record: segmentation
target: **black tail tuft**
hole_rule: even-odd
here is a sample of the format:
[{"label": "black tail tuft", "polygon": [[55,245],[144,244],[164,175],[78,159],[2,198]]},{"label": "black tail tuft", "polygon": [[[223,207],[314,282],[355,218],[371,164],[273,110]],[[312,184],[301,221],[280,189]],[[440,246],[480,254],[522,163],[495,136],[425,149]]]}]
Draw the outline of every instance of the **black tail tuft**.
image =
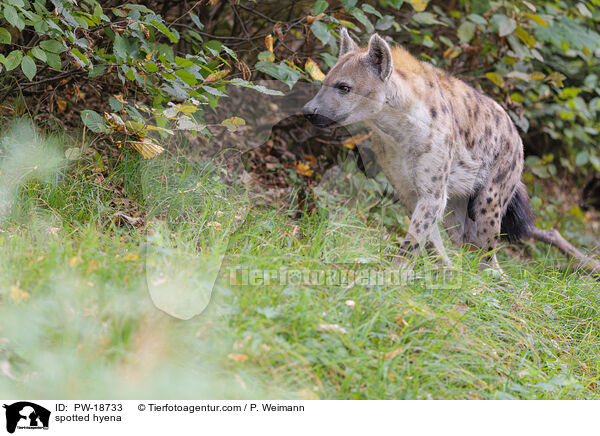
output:
[{"label": "black tail tuft", "polygon": [[516,188],[509,202],[501,222],[501,230],[502,238],[512,243],[517,242],[525,237],[529,236],[531,229],[534,225],[535,220],[526,188],[522,183],[519,183]]}]

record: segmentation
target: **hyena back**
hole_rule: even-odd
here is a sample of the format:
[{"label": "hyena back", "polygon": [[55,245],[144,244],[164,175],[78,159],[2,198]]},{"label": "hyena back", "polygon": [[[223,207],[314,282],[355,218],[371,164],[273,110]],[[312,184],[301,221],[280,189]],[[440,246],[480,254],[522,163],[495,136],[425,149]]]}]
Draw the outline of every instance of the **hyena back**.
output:
[{"label": "hyena back", "polygon": [[[471,244],[484,250],[482,265],[498,268],[495,250],[501,234],[513,241],[526,236],[533,236],[554,244],[564,251],[576,257],[575,249],[563,239],[550,241],[549,233],[543,238],[535,227],[526,189],[520,180],[523,167],[523,143],[511,119],[500,105],[460,80],[429,64],[417,60],[401,47],[392,48],[376,34],[371,37],[367,48],[359,48],[342,28],[339,60],[327,75],[319,92],[302,110],[312,123],[322,126],[333,124],[344,125],[364,121],[373,133],[373,146],[377,160],[405,209],[411,213],[410,225],[398,257],[404,262],[412,258],[426,242],[430,242],[443,260],[447,260],[438,224],[443,222],[453,243],[458,245]],[[582,255],[586,261],[595,262],[600,272],[600,263]],[[568,245],[568,250],[561,248],[562,241]]]}]

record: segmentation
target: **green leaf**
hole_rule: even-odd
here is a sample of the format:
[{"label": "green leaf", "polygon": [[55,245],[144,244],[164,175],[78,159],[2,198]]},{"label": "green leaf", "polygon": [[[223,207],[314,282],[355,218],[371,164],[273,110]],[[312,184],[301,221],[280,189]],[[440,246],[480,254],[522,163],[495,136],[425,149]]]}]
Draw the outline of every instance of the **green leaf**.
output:
[{"label": "green leaf", "polygon": [[285,95],[281,91],[269,89],[262,85],[257,85],[247,81],[240,78],[234,78],[229,81],[229,83],[235,86],[240,86],[255,90],[262,93],[269,95],[276,95],[280,96]]},{"label": "green leaf", "polygon": [[190,13],[190,17],[192,21],[197,27],[199,30],[203,30],[204,28],[204,26],[199,19],[199,18],[196,14],[192,13]]},{"label": "green leaf", "polygon": [[83,67],[89,65],[89,61],[78,49],[74,48],[72,48],[69,53],[75,60],[79,65]]},{"label": "green leaf", "polygon": [[31,48],[31,53],[34,57],[43,62],[46,62],[47,58],[46,52],[42,50],[39,46],[38,46]]},{"label": "green leaf", "polygon": [[326,24],[321,21],[316,21],[312,23],[311,28],[312,33],[324,44],[327,44],[331,35],[328,29]]},{"label": "green leaf", "polygon": [[227,95],[221,91],[220,90],[213,87],[204,85],[202,88],[202,89],[212,95],[217,96],[225,97]]},{"label": "green leaf", "polygon": [[318,15],[324,12],[327,8],[329,6],[327,1],[323,0],[318,0],[315,4],[312,9],[312,14],[314,15]]},{"label": "green leaf", "polygon": [[19,66],[23,57],[23,55],[22,51],[18,50],[13,50],[13,51],[9,53],[4,62],[4,65],[7,71],[11,71]]},{"label": "green leaf", "polygon": [[580,166],[586,165],[589,161],[589,151],[585,150],[578,153],[575,160],[575,165]]},{"label": "green leaf", "polygon": [[418,12],[420,13],[415,13],[412,17],[413,20],[420,24],[430,25],[437,24],[444,24],[438,20],[436,15],[430,12]]},{"label": "green leaf", "polygon": [[4,17],[8,23],[22,31],[25,26],[25,22],[21,18],[14,7],[10,5],[4,5]]},{"label": "green leaf", "polygon": [[127,44],[125,39],[119,35],[117,35],[114,40],[113,47],[113,51],[115,55],[118,59],[125,60],[127,59]]},{"label": "green leaf", "polygon": [[464,21],[459,27],[457,31],[457,35],[460,41],[464,43],[469,43],[473,37],[476,29],[476,25],[469,21]]},{"label": "green leaf", "polygon": [[106,71],[107,67],[106,65],[97,65],[93,67],[88,74],[89,79],[90,78],[93,78],[98,76],[102,74]]},{"label": "green leaf", "polygon": [[175,58],[175,63],[180,67],[190,67],[194,66],[194,64],[191,60],[177,56]]},{"label": "green leaf", "polygon": [[177,43],[178,39],[177,35],[172,31],[167,28],[163,23],[153,20],[149,22],[160,31],[166,36],[167,36],[172,43]]},{"label": "green leaf", "polygon": [[59,41],[55,40],[47,40],[40,42],[40,45],[45,51],[58,54],[62,53],[67,50],[66,49]]},{"label": "green leaf", "polygon": [[363,25],[368,33],[372,33],[374,31],[374,27],[370,21],[361,9],[356,8],[352,8],[349,12],[353,16]]},{"label": "green leaf", "polygon": [[389,29],[393,25],[394,21],[393,17],[389,15],[385,15],[384,17],[380,19],[376,22],[375,27],[378,30],[384,31]]},{"label": "green leaf", "polygon": [[154,73],[158,71],[159,70],[157,65],[153,62],[148,62],[145,64],[145,68],[148,73]]},{"label": "green leaf", "polygon": [[492,29],[496,30],[498,34],[502,37],[506,36],[510,34],[515,30],[517,26],[515,20],[506,16],[502,14],[496,14],[491,18],[490,23]]},{"label": "green leaf", "polygon": [[105,120],[103,116],[92,110],[83,110],[81,113],[81,118],[85,126],[90,130],[95,133],[108,133],[111,131]]},{"label": "green leaf", "polygon": [[61,70],[61,59],[59,55],[54,53],[48,52],[46,52],[46,61],[48,65],[52,68],[56,70]]},{"label": "green leaf", "polygon": [[480,15],[476,14],[470,14],[466,17],[472,22],[481,26],[487,26],[488,23],[486,19]]},{"label": "green leaf", "polygon": [[372,6],[366,3],[364,4],[362,4],[361,7],[363,11],[370,14],[375,15],[379,18],[383,18],[382,14],[378,11]]},{"label": "green leaf", "polygon": [[405,0],[387,0],[387,3],[391,6],[396,9],[398,9],[403,5],[404,1]]},{"label": "green leaf", "polygon": [[302,73],[295,69],[291,68],[287,65],[283,63],[278,64],[267,62],[258,62],[254,65],[258,70],[271,76],[283,82],[288,85],[290,90],[300,77]]},{"label": "green leaf", "polygon": [[12,39],[10,34],[7,29],[0,27],[0,44],[10,44]]},{"label": "green leaf", "polygon": [[24,56],[22,59],[21,64],[21,68],[24,74],[29,80],[30,81],[34,78],[37,72],[37,68],[35,62],[32,57],[28,56]]},{"label": "green leaf", "polygon": [[25,6],[25,4],[23,0],[4,0],[4,3],[7,3],[16,7],[20,7],[21,8]]},{"label": "green leaf", "polygon": [[195,86],[198,82],[198,80],[193,74],[188,71],[184,70],[177,70],[174,74],[181,78],[184,82],[191,86]]}]

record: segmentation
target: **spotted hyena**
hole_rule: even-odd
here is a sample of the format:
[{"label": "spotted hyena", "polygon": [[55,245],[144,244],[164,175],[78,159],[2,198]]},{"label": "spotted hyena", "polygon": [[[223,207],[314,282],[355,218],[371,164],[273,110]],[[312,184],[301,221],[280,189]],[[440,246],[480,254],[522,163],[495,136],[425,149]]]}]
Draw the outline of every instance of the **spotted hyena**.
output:
[{"label": "spotted hyena", "polygon": [[443,261],[448,262],[438,224],[443,223],[453,243],[459,245],[470,244],[483,250],[482,265],[498,268],[495,251],[501,236],[511,241],[532,237],[551,243],[577,259],[588,269],[600,271],[600,263],[585,256],[569,244],[554,230],[541,230],[535,226],[526,189],[521,180],[524,161],[522,141],[511,119],[498,103],[465,83],[428,63],[419,61],[402,47],[390,47],[386,41],[374,33],[366,48],[359,48],[342,28],[339,60],[327,75],[318,94],[302,108],[306,118],[316,125],[344,125],[364,121],[373,133],[373,146],[377,160],[395,191],[400,202],[411,214],[409,229],[396,260],[406,265],[426,243],[430,243]]}]

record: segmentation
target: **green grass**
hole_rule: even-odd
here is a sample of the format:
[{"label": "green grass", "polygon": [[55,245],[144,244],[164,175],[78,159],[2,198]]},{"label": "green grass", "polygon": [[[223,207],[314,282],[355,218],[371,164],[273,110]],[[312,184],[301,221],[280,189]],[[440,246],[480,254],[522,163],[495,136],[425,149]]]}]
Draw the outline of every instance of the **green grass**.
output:
[{"label": "green grass", "polygon": [[[599,284],[595,279],[555,268],[561,257],[542,246],[527,245],[525,257],[500,250],[500,261],[510,277],[507,283],[477,273],[478,253],[450,252],[459,272],[442,281],[418,279],[401,284],[372,285],[346,283],[340,286],[311,283],[297,276],[285,283],[243,284],[241,270],[324,272],[350,265],[391,270],[389,256],[406,222],[399,207],[385,202],[376,206],[375,183],[355,175],[336,185],[336,194],[326,187],[318,193],[321,202],[316,211],[293,220],[287,206],[262,205],[240,186],[226,186],[221,180],[222,170],[208,163],[167,156],[145,161],[130,153],[109,162],[110,171],[98,172],[95,157],[67,163],[54,162],[51,173],[40,175],[39,170],[7,172],[7,162],[19,169],[4,141],[0,180],[12,197],[2,211],[0,241],[0,396],[4,398],[293,398],[351,399],[478,398],[598,398],[600,366]],[[154,305],[150,296],[176,297],[166,309],[183,317],[198,310],[199,314],[185,321],[168,315]],[[422,277],[436,265],[424,257],[414,269]],[[37,144],[61,152],[68,140]],[[145,225],[137,228],[135,218],[143,218]]]}]

